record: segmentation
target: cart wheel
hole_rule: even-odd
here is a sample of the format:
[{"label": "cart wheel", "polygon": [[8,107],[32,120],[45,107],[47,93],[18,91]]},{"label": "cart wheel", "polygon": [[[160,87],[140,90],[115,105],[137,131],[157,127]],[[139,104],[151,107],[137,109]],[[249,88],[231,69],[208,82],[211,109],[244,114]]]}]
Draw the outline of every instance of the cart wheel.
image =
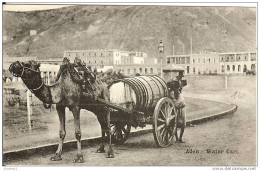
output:
[{"label": "cart wheel", "polygon": [[126,124],[122,123],[118,123],[118,122],[114,124],[111,124],[112,141],[112,143],[119,145],[124,143],[126,141],[130,134],[131,129],[131,125]]},{"label": "cart wheel", "polygon": [[176,111],[173,102],[167,97],[163,97],[165,98],[161,98],[157,103],[155,108],[153,117],[154,121],[153,126],[153,133],[156,144],[160,147],[167,147],[172,144],[173,138],[173,132],[176,126],[175,122]]}]

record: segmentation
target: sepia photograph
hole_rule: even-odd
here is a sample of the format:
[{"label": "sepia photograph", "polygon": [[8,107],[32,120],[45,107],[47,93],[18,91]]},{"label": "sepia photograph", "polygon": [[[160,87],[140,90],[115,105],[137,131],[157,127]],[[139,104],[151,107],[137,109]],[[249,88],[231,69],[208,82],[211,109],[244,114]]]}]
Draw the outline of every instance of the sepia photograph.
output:
[{"label": "sepia photograph", "polygon": [[257,114],[257,3],[182,3],[55,3],[11,3],[7,2],[2,4],[2,167],[13,169],[31,166],[37,167],[118,166],[165,166],[177,168],[187,166],[211,167],[217,170],[255,170],[258,165],[257,140],[258,127]]}]

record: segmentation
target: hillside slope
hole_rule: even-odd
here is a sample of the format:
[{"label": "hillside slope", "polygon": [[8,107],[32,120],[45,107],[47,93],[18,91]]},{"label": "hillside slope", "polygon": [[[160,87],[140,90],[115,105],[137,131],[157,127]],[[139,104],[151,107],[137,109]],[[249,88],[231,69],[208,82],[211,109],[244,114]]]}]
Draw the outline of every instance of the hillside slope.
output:
[{"label": "hillside slope", "polygon": [[[182,54],[184,43],[186,55],[190,53],[190,41],[192,36],[193,44],[193,54],[201,50],[206,50],[222,52],[231,51],[243,51],[256,49],[256,13],[255,9],[235,7],[188,7],[166,6],[73,6],[71,7],[43,11],[21,12],[3,12],[3,34],[9,39],[3,43],[3,49],[4,53],[10,56],[36,56],[43,59],[54,57],[63,57],[63,50],[88,49],[114,49],[134,51],[142,51],[147,52],[150,57],[158,57],[158,44],[161,39],[165,46],[165,56],[173,53],[172,46],[174,45],[176,54]],[[37,35],[30,36],[30,30],[37,30]],[[226,30],[226,42],[224,41],[223,30]]]}]

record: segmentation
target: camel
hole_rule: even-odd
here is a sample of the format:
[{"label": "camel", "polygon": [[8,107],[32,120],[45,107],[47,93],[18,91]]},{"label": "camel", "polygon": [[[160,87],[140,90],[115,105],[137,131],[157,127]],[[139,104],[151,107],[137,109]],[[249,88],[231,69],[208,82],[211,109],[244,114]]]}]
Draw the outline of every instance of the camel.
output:
[{"label": "camel", "polygon": [[[111,144],[110,117],[110,112],[108,107],[95,101],[96,97],[109,101],[109,91],[106,84],[98,79],[93,79],[93,73],[89,72],[90,73],[86,75],[89,77],[87,85],[88,90],[88,96],[83,96],[82,85],[78,84],[76,81],[81,81],[79,75],[75,75],[75,73],[71,72],[73,70],[72,66],[67,58],[64,58],[63,62],[59,70],[57,82],[52,86],[48,86],[44,84],[41,77],[39,67],[41,65],[34,61],[29,61],[24,63],[18,61],[11,64],[9,70],[15,77],[20,77],[29,90],[40,100],[48,107],[46,104],[56,104],[56,108],[59,118],[60,123],[59,128],[59,143],[58,148],[54,156],[49,159],[52,161],[57,161],[62,160],[61,156],[64,139],[66,135],[65,124],[65,109],[67,106],[73,114],[74,118],[75,133],[75,137],[77,141],[77,155],[73,162],[80,163],[84,162],[83,155],[81,149],[81,140],[80,117],[80,110],[85,109],[92,112],[96,115],[99,122],[101,126],[102,134],[102,141],[101,145],[97,151],[99,153],[105,153],[105,147],[104,142],[106,133],[110,138],[110,142],[107,154],[107,158],[114,158],[114,153]],[[93,89],[95,89],[95,93],[94,94]]]}]

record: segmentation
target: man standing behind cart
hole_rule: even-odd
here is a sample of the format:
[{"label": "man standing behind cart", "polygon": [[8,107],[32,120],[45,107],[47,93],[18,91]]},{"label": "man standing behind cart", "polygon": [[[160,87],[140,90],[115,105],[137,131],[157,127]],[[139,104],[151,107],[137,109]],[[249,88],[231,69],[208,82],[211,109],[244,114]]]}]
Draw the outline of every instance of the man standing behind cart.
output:
[{"label": "man standing behind cart", "polygon": [[178,121],[177,128],[181,128],[180,133],[180,137],[178,137],[177,130],[176,128],[174,131],[174,133],[176,138],[176,142],[184,143],[184,140],[183,142],[182,138],[186,124],[185,117],[185,109],[184,111],[185,103],[182,94],[182,88],[187,85],[187,82],[183,74],[184,71],[179,71],[179,75],[174,78],[173,81],[167,83],[167,86],[169,90],[169,95],[173,102],[177,113],[176,121]]}]

